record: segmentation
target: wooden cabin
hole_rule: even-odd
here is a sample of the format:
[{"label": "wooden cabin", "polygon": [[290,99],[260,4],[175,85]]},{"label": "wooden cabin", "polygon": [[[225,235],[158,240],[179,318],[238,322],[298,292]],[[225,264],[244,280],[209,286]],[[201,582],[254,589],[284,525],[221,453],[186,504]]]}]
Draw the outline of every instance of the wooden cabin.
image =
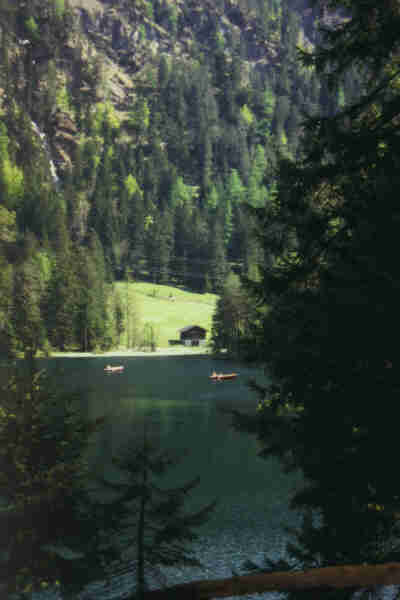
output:
[{"label": "wooden cabin", "polygon": [[191,325],[183,328],[179,330],[180,340],[182,344],[195,346],[200,345],[205,341],[207,330],[202,327],[195,325]]}]

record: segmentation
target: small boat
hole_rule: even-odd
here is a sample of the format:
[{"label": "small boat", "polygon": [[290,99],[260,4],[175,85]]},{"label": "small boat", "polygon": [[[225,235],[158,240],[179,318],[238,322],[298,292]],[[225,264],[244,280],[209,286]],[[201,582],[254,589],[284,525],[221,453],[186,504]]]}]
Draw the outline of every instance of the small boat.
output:
[{"label": "small boat", "polygon": [[104,369],[105,372],[121,372],[124,370],[124,366],[120,365],[116,366],[107,365]]},{"label": "small boat", "polygon": [[237,373],[231,373],[225,374],[221,373],[217,374],[218,373],[214,372],[209,377],[210,379],[214,381],[221,381],[234,379],[237,377]]}]

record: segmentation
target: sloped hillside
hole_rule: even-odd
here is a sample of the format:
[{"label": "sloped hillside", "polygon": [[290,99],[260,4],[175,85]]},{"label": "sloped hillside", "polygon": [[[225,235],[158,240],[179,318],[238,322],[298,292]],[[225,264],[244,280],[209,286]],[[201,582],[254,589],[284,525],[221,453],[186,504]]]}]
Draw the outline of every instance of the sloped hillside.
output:
[{"label": "sloped hillside", "polygon": [[301,68],[296,61],[296,46],[312,45],[315,15],[304,0],[177,1],[161,0],[2,0],[0,9],[0,252],[2,264],[0,283],[2,297],[10,299],[0,307],[0,343],[9,353],[22,346],[33,352],[47,344],[59,348],[72,345],[84,348],[115,343],[106,332],[109,283],[128,277],[187,288],[199,292],[219,292],[230,269],[256,278],[261,255],[248,205],[257,208],[268,206],[274,196],[274,163],[277,152],[296,156],[303,114],[321,106],[329,112],[351,92],[350,85],[329,102],[313,70]]}]

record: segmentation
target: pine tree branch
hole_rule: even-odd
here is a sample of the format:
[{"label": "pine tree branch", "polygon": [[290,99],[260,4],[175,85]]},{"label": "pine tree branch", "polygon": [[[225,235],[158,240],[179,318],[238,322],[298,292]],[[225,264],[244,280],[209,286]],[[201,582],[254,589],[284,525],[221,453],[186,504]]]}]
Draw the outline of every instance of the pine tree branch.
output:
[{"label": "pine tree branch", "polygon": [[350,588],[361,588],[384,585],[400,584],[400,563],[394,562],[378,565],[350,565],[312,569],[307,571],[263,573],[216,580],[202,580],[183,584],[164,589],[146,592],[143,600],[167,600],[171,598],[175,600],[186,600],[190,599],[201,600],[262,593],[269,591],[287,591],[317,589],[324,590]]}]

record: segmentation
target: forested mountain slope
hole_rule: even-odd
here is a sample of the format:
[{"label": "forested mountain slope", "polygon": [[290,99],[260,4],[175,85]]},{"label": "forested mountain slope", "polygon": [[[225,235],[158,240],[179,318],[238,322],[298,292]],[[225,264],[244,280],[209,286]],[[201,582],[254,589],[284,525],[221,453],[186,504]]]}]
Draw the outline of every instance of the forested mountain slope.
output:
[{"label": "forested mountain slope", "polygon": [[277,151],[296,156],[303,114],[321,106],[330,113],[350,95],[356,83],[341,88],[336,98],[328,97],[312,69],[301,68],[296,61],[296,46],[308,47],[314,43],[314,25],[321,17],[302,0],[173,1],[163,0],[39,0],[0,1],[0,191],[1,293],[0,320],[1,348],[10,353],[20,346],[33,352],[48,342],[59,348],[75,344],[84,349],[113,344],[105,329],[110,283],[130,273],[133,277],[184,286],[197,291],[219,291],[230,266],[251,277],[261,257],[245,205],[264,206],[274,191],[273,165]]}]

